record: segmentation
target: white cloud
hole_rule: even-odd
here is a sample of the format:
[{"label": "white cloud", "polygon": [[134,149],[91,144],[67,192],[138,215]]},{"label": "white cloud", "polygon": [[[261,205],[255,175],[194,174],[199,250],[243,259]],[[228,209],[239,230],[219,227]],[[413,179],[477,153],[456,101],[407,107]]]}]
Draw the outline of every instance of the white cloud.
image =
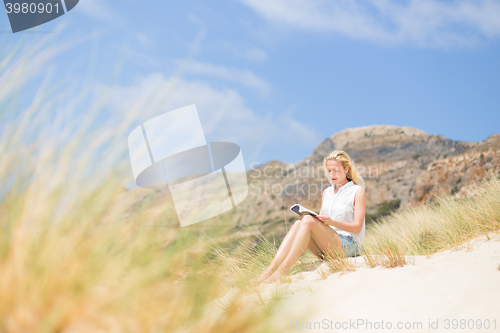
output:
[{"label": "white cloud", "polygon": [[265,151],[271,146],[276,147],[280,153],[284,150],[291,150],[295,148],[316,146],[321,138],[310,128],[291,118],[291,114],[284,114],[274,120],[267,117],[258,115],[246,105],[243,98],[237,91],[230,89],[218,89],[205,82],[197,80],[193,81],[172,77],[166,78],[161,74],[155,73],[136,81],[133,85],[122,87],[112,87],[98,86],[95,91],[100,94],[104,92],[110,98],[115,118],[122,118],[126,115],[131,115],[145,121],[165,112],[195,103],[208,141],[227,141],[239,144],[246,157],[245,162],[248,168],[252,160],[259,157],[259,146],[263,145],[265,154],[274,154],[270,151]]},{"label": "white cloud", "polygon": [[484,39],[499,37],[500,33],[500,2],[493,0],[456,0],[452,1],[422,0],[395,1],[387,0],[334,0],[330,1],[318,0],[239,0],[273,23],[307,30],[339,33],[351,38],[389,44],[405,42],[409,42],[428,47],[445,47],[473,45]]},{"label": "white cloud", "polygon": [[117,18],[118,16],[105,2],[104,0],[80,0],[76,8],[91,17],[103,20],[108,20]]},{"label": "white cloud", "polygon": [[153,47],[155,44],[154,40],[150,37],[144,33],[136,33],[134,37],[143,47]]},{"label": "white cloud", "polygon": [[246,87],[254,89],[263,95],[268,95],[271,90],[270,84],[265,80],[257,76],[249,70],[244,70],[233,68],[228,68],[223,66],[219,66],[211,64],[188,60],[177,60],[176,62],[180,65],[182,73],[213,77],[222,80],[230,82],[234,82]]},{"label": "white cloud", "polygon": [[241,58],[242,58],[254,61],[264,61],[268,59],[267,53],[263,50],[256,48],[250,48],[252,49],[239,50],[235,50],[235,55]]}]

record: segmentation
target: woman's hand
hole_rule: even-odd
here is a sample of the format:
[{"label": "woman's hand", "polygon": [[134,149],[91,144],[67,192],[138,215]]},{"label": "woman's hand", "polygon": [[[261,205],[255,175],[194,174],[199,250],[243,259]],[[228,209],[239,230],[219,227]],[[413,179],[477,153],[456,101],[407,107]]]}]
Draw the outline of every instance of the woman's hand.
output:
[{"label": "woman's hand", "polygon": [[333,220],[327,215],[319,215],[315,217],[323,223],[323,224],[327,225],[331,225],[333,224]]}]

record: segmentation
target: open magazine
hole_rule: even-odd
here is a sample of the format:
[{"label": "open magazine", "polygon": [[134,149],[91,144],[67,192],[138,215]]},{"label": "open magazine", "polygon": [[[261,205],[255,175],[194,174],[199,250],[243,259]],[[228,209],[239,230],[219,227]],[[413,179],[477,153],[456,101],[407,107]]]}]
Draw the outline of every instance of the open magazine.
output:
[{"label": "open magazine", "polygon": [[307,215],[317,216],[320,215],[314,212],[298,204],[295,204],[289,209],[296,213],[300,216]]}]

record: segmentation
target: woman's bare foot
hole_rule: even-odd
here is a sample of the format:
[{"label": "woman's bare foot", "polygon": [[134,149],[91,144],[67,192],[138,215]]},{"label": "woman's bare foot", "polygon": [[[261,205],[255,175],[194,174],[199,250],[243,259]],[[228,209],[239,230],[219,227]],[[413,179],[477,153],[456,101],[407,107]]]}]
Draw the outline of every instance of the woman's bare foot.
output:
[{"label": "woman's bare foot", "polygon": [[252,279],[251,282],[253,284],[259,284],[263,281],[260,277],[258,278]]},{"label": "woman's bare foot", "polygon": [[275,269],[268,267],[261,275],[260,277],[256,278],[251,280],[252,283],[257,284],[261,283],[266,280],[266,279],[272,275]]},{"label": "woman's bare foot", "polygon": [[264,282],[269,283],[273,282],[278,281],[283,278],[287,276],[287,273],[283,272],[280,268],[276,270],[271,276],[264,280]]}]

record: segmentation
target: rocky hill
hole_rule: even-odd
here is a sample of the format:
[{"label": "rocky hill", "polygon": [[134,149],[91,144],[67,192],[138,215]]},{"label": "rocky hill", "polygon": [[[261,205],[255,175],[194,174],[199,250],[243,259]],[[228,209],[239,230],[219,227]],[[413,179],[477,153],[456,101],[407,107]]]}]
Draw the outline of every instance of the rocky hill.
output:
[{"label": "rocky hill", "polygon": [[483,177],[486,171],[498,171],[498,152],[500,148],[500,134],[493,135],[483,142],[462,142],[450,140],[439,135],[431,135],[420,130],[408,127],[386,126],[369,126],[343,130],[335,134],[321,143],[306,159],[298,164],[303,165],[308,163],[321,163],[324,157],[333,150],[345,150],[356,163],[366,182],[366,190],[371,193],[367,198],[368,211],[373,213],[377,206],[392,200],[400,200],[401,208],[425,202],[440,190],[450,193],[459,193],[462,188],[466,188]]},{"label": "rocky hill", "polygon": [[[446,193],[458,197],[467,195],[473,191],[474,185],[480,183],[489,171],[500,177],[500,134],[492,135],[482,142],[463,142],[450,140],[439,135],[432,135],[411,127],[383,126],[375,125],[344,130],[323,141],[303,160],[294,164],[272,161],[255,167],[248,171],[249,195],[237,208],[206,221],[196,224],[196,228],[205,230],[222,223],[230,225],[234,229],[231,235],[235,238],[250,236],[249,227],[261,232],[264,236],[282,238],[297,216],[288,209],[293,203],[300,203],[304,206],[319,211],[321,204],[322,190],[330,185],[324,173],[323,158],[334,150],[345,150],[355,162],[366,183],[367,203],[367,221],[369,222],[393,210],[402,209],[432,201],[435,194]],[[144,200],[146,197],[153,213],[152,220],[174,228],[178,225],[168,187],[164,190],[150,191],[139,189],[128,190],[123,196]],[[169,210],[169,214],[161,213]],[[158,222],[160,215],[162,220]]]}]

